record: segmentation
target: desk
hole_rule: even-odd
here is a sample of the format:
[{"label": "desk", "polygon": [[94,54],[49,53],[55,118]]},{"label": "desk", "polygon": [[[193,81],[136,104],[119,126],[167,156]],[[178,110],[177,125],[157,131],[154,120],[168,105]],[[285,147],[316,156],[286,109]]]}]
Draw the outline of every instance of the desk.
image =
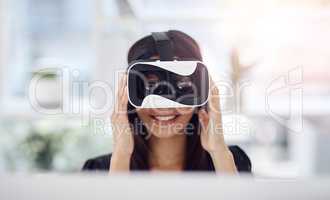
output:
[{"label": "desk", "polygon": [[9,200],[15,199],[48,200],[58,199],[79,200],[107,199],[120,200],[125,199],[131,200],[135,199],[152,200],[190,199],[188,200],[233,199],[238,200],[245,199],[290,200],[297,199],[301,200],[308,199],[330,199],[330,178],[289,180],[277,179],[256,179],[244,176],[238,177],[219,176],[204,174],[154,174],[116,175],[109,176],[105,174],[86,174],[64,175],[50,174],[34,175],[14,174],[10,175],[6,174],[1,175],[0,188],[0,199]]}]

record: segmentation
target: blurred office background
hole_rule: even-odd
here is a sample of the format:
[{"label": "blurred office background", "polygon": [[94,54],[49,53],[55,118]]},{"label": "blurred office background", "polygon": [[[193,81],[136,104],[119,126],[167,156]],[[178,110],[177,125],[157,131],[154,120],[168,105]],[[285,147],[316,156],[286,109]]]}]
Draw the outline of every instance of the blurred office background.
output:
[{"label": "blurred office background", "polygon": [[[111,132],[107,119],[111,112],[111,108],[101,113],[90,112],[91,108],[97,110],[108,101],[113,101],[114,95],[108,96],[98,89],[82,92],[83,85],[106,81],[113,90],[116,79],[116,71],[125,69],[127,49],[138,39],[152,32],[173,29],[182,30],[196,39],[202,48],[204,59],[222,91],[222,104],[226,143],[240,145],[248,154],[252,161],[254,173],[258,176],[271,177],[288,177],[307,176],[326,173],[330,168],[329,144],[330,140],[329,126],[330,114],[330,72],[330,1],[326,0],[250,0],[180,0],[26,0],[0,0],[0,171],[47,171],[72,172],[79,171],[84,161],[88,158],[111,152],[112,144]],[[38,101],[42,108],[42,113],[31,105],[31,80],[37,76],[42,77],[36,89]],[[61,85],[65,75],[70,75],[66,86]],[[64,89],[69,93],[61,93]]]}]

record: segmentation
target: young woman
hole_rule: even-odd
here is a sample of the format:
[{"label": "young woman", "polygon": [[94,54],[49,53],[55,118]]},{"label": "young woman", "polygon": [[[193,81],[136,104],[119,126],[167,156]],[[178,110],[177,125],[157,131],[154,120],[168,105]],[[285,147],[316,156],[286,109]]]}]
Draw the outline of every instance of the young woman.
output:
[{"label": "young woman", "polygon": [[[225,143],[222,130],[222,123],[220,111],[219,92],[211,80],[210,89],[210,96],[208,104],[209,108],[200,107],[195,109],[191,108],[145,109],[136,109],[128,102],[127,85],[127,79],[125,75],[121,80],[117,96],[120,99],[116,105],[119,111],[114,111],[111,117],[113,130],[114,142],[113,153],[88,160],[83,166],[83,170],[107,170],[111,173],[135,170],[198,171],[211,171],[234,174],[238,172],[251,172],[251,164],[249,159],[242,149],[237,146],[227,146]],[[181,31],[167,31],[168,37],[172,40],[174,55],[178,60],[183,59],[191,59],[203,61],[198,44],[189,36]],[[155,42],[150,34],[136,42],[130,49],[128,53],[128,63],[138,60],[160,58],[156,51]]]}]

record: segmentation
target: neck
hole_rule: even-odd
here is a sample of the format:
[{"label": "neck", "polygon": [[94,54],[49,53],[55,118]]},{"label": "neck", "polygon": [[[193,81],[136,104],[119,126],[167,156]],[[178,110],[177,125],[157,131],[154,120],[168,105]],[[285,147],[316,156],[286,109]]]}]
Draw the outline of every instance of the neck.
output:
[{"label": "neck", "polygon": [[149,159],[150,168],[156,170],[181,170],[184,168],[185,158],[186,141],[186,137],[183,133],[182,135],[178,135],[168,138],[161,138],[151,137],[149,143],[151,151],[150,150]]}]

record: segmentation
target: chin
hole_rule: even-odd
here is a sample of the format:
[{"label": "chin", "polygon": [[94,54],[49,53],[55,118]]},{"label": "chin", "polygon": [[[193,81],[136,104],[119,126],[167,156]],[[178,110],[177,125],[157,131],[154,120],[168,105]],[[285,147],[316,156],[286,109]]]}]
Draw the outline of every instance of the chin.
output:
[{"label": "chin", "polygon": [[178,136],[183,135],[184,135],[184,131],[182,129],[181,131],[175,130],[176,129],[170,127],[166,128],[158,128],[154,127],[153,130],[149,130],[151,131],[151,135],[157,138],[169,138]]}]

